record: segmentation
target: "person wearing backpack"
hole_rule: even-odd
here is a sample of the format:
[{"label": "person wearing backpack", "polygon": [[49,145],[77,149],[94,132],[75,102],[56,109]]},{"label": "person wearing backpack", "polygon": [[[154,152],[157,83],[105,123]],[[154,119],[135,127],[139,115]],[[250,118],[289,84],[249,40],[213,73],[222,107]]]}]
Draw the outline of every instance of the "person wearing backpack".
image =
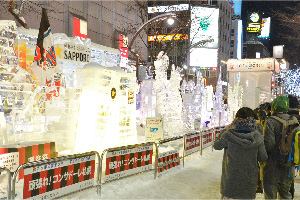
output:
[{"label": "person wearing backpack", "polygon": [[[300,124],[299,106],[299,103],[297,97],[293,95],[288,95],[289,101],[289,109],[288,114],[291,116],[295,116]],[[292,200],[294,197],[294,190],[295,192],[294,184],[294,180],[292,180],[290,191],[290,192],[292,196]]]},{"label": "person wearing backpack", "polygon": [[258,161],[263,162],[267,160],[267,154],[264,146],[262,133],[261,135],[257,129],[256,115],[253,110],[247,107],[243,107],[238,110],[234,120],[230,125],[226,126],[214,143],[214,149],[219,150],[224,149],[222,168],[221,184],[220,193],[224,199],[230,198],[237,199],[255,199],[256,193],[256,189],[258,178]]},{"label": "person wearing backpack", "polygon": [[279,96],[274,99],[271,105],[271,117],[267,119],[264,125],[264,129],[263,134],[265,147],[268,155],[268,159],[265,163],[261,163],[261,169],[263,181],[264,191],[264,195],[266,199],[277,199],[277,195],[279,199],[291,199],[292,197],[289,191],[291,186],[292,181],[294,177],[294,163],[290,160],[291,156],[289,155],[293,139],[293,133],[290,131],[295,128],[298,124],[297,120],[291,116],[290,117],[287,113],[289,109],[289,101],[288,97],[284,96]]}]

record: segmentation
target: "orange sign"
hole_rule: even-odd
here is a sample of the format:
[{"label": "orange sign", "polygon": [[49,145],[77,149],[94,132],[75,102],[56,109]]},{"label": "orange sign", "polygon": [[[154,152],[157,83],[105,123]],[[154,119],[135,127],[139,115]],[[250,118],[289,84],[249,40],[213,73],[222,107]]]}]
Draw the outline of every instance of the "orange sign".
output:
[{"label": "orange sign", "polygon": [[173,39],[174,40],[184,40],[188,39],[188,35],[186,34],[172,34],[168,35],[160,35],[148,36],[148,42],[159,41],[169,41]]}]

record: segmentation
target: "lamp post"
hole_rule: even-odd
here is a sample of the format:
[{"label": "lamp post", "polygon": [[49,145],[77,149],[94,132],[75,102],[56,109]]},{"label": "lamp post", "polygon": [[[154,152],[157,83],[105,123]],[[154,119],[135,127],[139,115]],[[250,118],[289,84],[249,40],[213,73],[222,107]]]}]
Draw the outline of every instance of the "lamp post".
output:
[{"label": "lamp post", "polygon": [[[172,13],[167,13],[155,17],[151,19],[146,22],[137,30],[130,43],[128,47],[128,50],[135,56],[137,60],[136,65],[136,73],[137,81],[140,81],[138,80],[139,70],[139,66],[140,56],[135,52],[131,49],[134,42],[137,37],[140,33],[142,31],[150,25],[157,22],[164,20],[169,18],[176,17],[176,14]],[[168,22],[169,23],[172,21]]]}]

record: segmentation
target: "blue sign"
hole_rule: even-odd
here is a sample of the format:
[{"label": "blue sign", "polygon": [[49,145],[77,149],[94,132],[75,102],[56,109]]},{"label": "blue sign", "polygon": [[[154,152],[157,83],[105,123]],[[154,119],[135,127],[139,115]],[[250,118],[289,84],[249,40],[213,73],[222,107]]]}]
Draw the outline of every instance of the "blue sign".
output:
[{"label": "blue sign", "polygon": [[230,5],[232,10],[231,11],[232,15],[240,15],[241,17],[241,10],[242,0],[227,0],[227,1]]}]

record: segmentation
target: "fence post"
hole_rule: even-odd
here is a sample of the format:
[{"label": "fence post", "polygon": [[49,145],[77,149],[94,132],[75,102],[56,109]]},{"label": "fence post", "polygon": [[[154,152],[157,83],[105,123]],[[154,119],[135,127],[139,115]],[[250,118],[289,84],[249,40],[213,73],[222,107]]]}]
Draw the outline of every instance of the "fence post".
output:
[{"label": "fence post", "polygon": [[213,151],[214,147],[213,149],[215,137],[215,128],[213,126],[212,131],[212,153]]},{"label": "fence post", "polygon": [[101,188],[102,182],[101,184],[102,172],[102,166],[103,168],[102,164],[104,155],[107,151],[107,149],[105,149],[102,153],[100,158],[100,162],[99,177],[99,186],[100,190],[99,188],[100,196],[101,198]]},{"label": "fence post", "polygon": [[8,176],[8,180],[7,195],[7,199],[10,200],[11,198],[11,174],[10,170],[4,167],[2,168],[0,168],[0,174],[2,171],[6,171]]},{"label": "fence post", "polygon": [[184,142],[183,140],[183,169],[184,167],[184,159],[185,155],[186,141],[186,135],[184,135],[183,138]]},{"label": "fence post", "polygon": [[154,145],[155,143],[155,150],[156,148],[155,153],[156,151],[155,158],[155,166],[154,179],[158,178],[157,177],[158,165],[157,167],[158,163],[158,153],[159,155],[158,149],[158,145],[160,145],[155,142]]},{"label": "fence post", "polygon": [[200,134],[201,141],[200,150],[200,155],[202,155],[203,145],[203,134],[201,129]]}]

